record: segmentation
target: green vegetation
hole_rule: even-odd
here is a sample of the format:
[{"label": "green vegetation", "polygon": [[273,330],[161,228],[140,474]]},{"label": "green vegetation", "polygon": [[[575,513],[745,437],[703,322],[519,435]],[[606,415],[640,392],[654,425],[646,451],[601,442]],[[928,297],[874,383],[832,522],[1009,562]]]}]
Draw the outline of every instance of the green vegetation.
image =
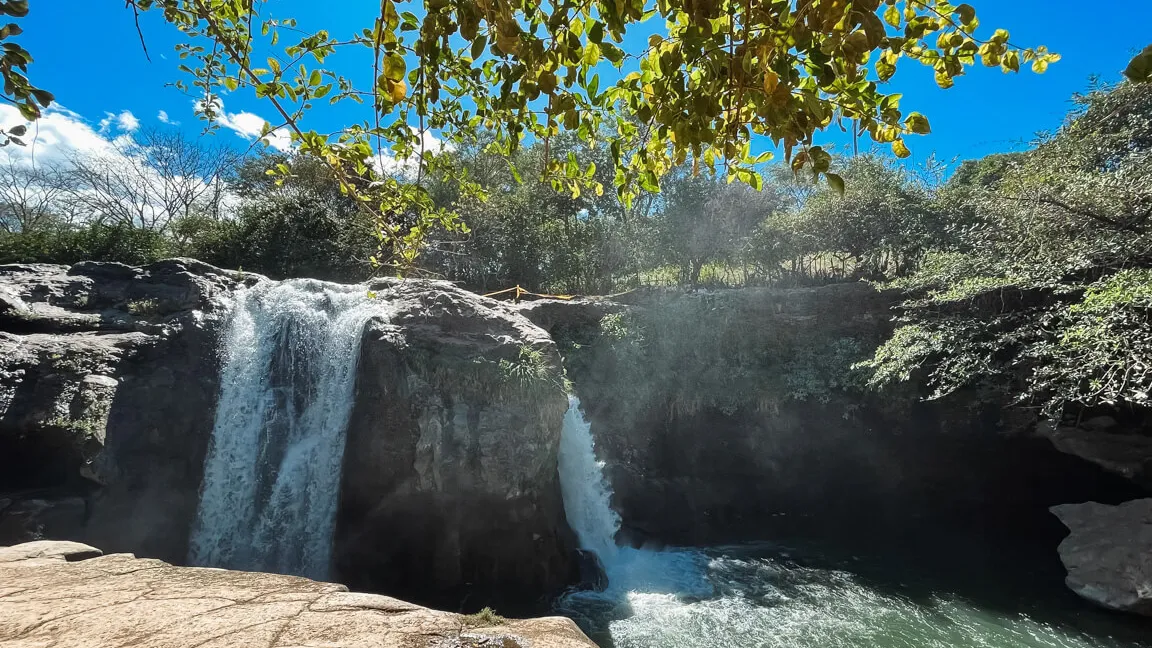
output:
[{"label": "green vegetation", "polygon": [[141,317],[155,316],[161,314],[161,305],[159,301],[155,299],[144,299],[140,300],[134,300],[127,302],[126,307],[127,311],[134,316]]},{"label": "green vegetation", "polygon": [[[931,132],[928,117],[902,108],[887,84],[903,59],[932,67],[936,82],[945,89],[975,63],[1018,72],[1024,65],[1039,73],[1060,58],[1043,47],[1020,48],[1006,30],[982,30],[974,7],[941,0],[879,0],[788,2],[652,0],[442,0],[416,3],[383,0],[375,20],[350,34],[303,30],[292,16],[274,16],[266,0],[130,0],[125,6],[135,14],[154,10],[182,34],[176,48],[187,76],[175,85],[196,97],[199,112],[214,128],[225,93],[250,92],[269,103],[281,121],[263,132],[289,135],[297,153],[317,161],[370,225],[379,249],[367,259],[375,266],[409,270],[437,231],[464,236],[470,228],[455,210],[435,200],[429,184],[445,181],[464,197],[481,200],[488,194],[444,148],[427,145],[431,131],[456,148],[484,142],[485,152],[511,159],[526,142],[542,145],[538,166],[510,169],[518,179],[523,171],[576,198],[583,194],[603,195],[607,178],[621,204],[630,209],[643,192],[656,192],[664,175],[686,165],[760,190],[764,177],[754,168],[772,155],[752,153],[751,141],[759,135],[775,142],[794,171],[807,170],[839,190],[846,181],[832,170],[832,154],[814,142],[814,135],[844,122],[904,158],[911,154],[905,136]],[[34,120],[53,97],[29,84],[25,75],[31,55],[8,41],[0,67],[5,83],[3,96]],[[312,121],[313,107],[320,102],[364,105],[364,118],[334,132],[317,130]],[[626,32],[657,15],[664,25],[639,53],[621,50]],[[565,133],[590,150],[606,149],[607,166],[550,144]],[[359,54],[362,69],[373,70],[368,86],[328,65],[336,57],[351,61]],[[0,13],[21,17],[28,12],[27,0],[2,0]],[[294,175],[288,163],[268,168],[280,180]],[[14,23],[0,30],[0,39],[21,33]]]},{"label": "green vegetation", "polygon": [[[592,394],[601,389],[614,402],[636,403],[638,409],[657,403],[675,415],[689,415],[708,408],[729,414],[748,408],[771,412],[790,401],[828,402],[837,394],[852,394],[858,399],[865,391],[865,377],[852,366],[867,355],[863,341],[842,337],[829,322],[815,322],[805,327],[786,325],[788,317],[765,320],[764,314],[773,310],[772,296],[750,296],[734,290],[713,293],[673,295],[640,308],[602,318],[598,331],[561,331],[556,334],[570,372],[581,377],[580,387]],[[782,304],[790,298],[785,294],[778,296]]]},{"label": "green vegetation", "polygon": [[968,387],[990,390],[1023,404],[1039,407],[1047,416],[1058,416],[1068,408],[1146,406],[1152,381],[1148,358],[1152,357],[1152,164],[1152,87],[1127,83],[1116,88],[1099,88],[1076,99],[1077,106],[1064,127],[1024,154],[993,157],[966,164],[938,194],[949,204],[952,236],[947,245],[932,244],[918,270],[888,284],[914,295],[904,305],[901,327],[865,366],[873,371],[873,385],[923,376],[940,396]]},{"label": "green vegetation", "polygon": [[507,623],[507,619],[499,615],[490,607],[485,607],[479,612],[463,616],[464,625],[471,627],[486,627],[503,625]]}]

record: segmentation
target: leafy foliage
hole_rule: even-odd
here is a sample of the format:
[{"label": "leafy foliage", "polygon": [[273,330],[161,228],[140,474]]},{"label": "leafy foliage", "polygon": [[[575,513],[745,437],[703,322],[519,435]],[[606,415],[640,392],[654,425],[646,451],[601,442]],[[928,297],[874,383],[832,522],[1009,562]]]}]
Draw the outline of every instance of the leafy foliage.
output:
[{"label": "leafy foliage", "polygon": [[[181,86],[198,97],[204,117],[216,118],[222,93],[248,89],[271,103],[299,151],[321,160],[359,207],[374,218],[383,254],[374,263],[410,268],[433,229],[462,233],[467,230],[456,213],[435,204],[423,182],[427,172],[451,178],[465,194],[481,197],[486,193],[449,159],[425,148],[425,134],[432,129],[457,146],[473,141],[480,130],[493,132],[492,151],[510,156],[526,138],[546,143],[540,175],[566,192],[603,191],[593,166],[573,156],[561,160],[549,154],[548,142],[565,130],[589,145],[608,145],[618,198],[628,207],[642,190],[656,191],[661,177],[683,163],[712,168],[757,188],[762,179],[752,166],[768,157],[751,154],[751,138],[763,135],[782,147],[794,170],[808,169],[817,175],[830,172],[832,155],[814,142],[814,134],[844,122],[905,158],[910,152],[904,136],[930,132],[926,116],[900,109],[900,95],[882,91],[903,58],[933,67],[938,85],[948,87],[976,60],[1013,72],[1028,64],[1039,73],[1059,57],[1043,48],[1016,48],[1004,29],[980,38],[975,8],[942,0],[835,0],[744,2],[737,0],[563,0],[546,4],[524,0],[446,0],[412,3],[383,0],[376,21],[351,37],[301,30],[292,18],[270,16],[264,0],[133,0],[134,11],[157,9],[188,38],[179,48],[191,80]],[[309,128],[305,119],[316,102],[366,102],[372,103],[366,121],[330,135]],[[324,66],[338,51],[359,50],[373,70],[371,87],[364,87]],[[652,35],[644,52],[628,53],[620,48],[626,31],[655,16],[665,21],[666,31]],[[415,160],[415,172],[402,177],[382,175],[378,156],[386,151],[399,160]]]},{"label": "leafy foliage", "polygon": [[[33,61],[31,54],[12,39],[24,32],[18,23],[9,23],[0,27],[0,77],[3,81],[3,91],[0,95],[4,100],[15,105],[27,120],[36,120],[42,115],[42,109],[52,104],[56,98],[52,93],[32,85],[27,76],[27,68]],[[28,0],[0,0],[0,16],[18,18],[26,17],[30,9]],[[24,146],[23,138],[27,130],[22,124],[0,130],[0,146],[5,146],[10,143]]]},{"label": "leafy foliage", "polygon": [[932,251],[918,272],[891,284],[915,295],[906,303],[902,326],[865,366],[873,371],[872,382],[878,385],[923,374],[940,396],[972,385],[1005,392],[1026,403],[1037,403],[1049,416],[1058,416],[1067,406],[1144,405],[1151,385],[1147,367],[1152,354],[1152,339],[1148,335],[1152,257],[1152,90],[1148,85],[1124,84],[1076,97],[1078,107],[1060,131],[1024,155],[993,158],[961,170],[942,194],[965,227],[958,231],[953,248]]}]

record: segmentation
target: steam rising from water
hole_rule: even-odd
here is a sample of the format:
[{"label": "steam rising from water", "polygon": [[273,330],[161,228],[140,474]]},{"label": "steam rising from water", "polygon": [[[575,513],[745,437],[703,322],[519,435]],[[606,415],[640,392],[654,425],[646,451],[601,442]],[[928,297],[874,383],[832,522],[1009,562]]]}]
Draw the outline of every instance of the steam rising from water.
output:
[{"label": "steam rising from water", "polygon": [[223,355],[222,382],[211,443],[206,460],[199,509],[190,544],[189,562],[198,565],[283,573],[322,579],[327,577],[347,424],[353,406],[353,388],[364,325],[372,316],[381,314],[380,304],[369,299],[363,286],[348,286],[310,280],[295,280],[263,284],[238,292],[222,344]]}]

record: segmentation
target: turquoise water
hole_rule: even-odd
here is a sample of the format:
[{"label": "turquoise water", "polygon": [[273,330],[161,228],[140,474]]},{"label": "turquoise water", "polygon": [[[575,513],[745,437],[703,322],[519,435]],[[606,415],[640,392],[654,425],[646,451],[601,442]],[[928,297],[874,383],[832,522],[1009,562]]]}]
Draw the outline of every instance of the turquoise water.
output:
[{"label": "turquoise water", "polygon": [[971,599],[924,582],[900,584],[901,577],[917,578],[894,568],[892,582],[884,582],[855,573],[850,565],[820,564],[821,559],[799,561],[778,548],[746,547],[702,551],[634,552],[638,557],[623,556],[621,563],[633,563],[633,568],[613,569],[618,578],[606,592],[570,594],[558,604],[558,611],[573,618],[598,644],[606,648],[729,648],[733,647],[784,648],[1010,648],[1108,648],[1152,646],[1152,626],[1146,621],[1096,610],[1056,591],[1051,596],[1003,591],[989,581],[989,603]]}]

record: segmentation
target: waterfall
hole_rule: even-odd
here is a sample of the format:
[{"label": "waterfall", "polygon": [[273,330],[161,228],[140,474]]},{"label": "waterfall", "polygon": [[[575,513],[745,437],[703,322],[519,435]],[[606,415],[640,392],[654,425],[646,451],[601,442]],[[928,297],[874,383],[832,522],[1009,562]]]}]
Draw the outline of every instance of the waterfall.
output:
[{"label": "waterfall", "polygon": [[223,362],[220,391],[212,437],[205,463],[199,508],[190,543],[189,562],[196,565],[292,574],[319,579],[327,578],[348,420],[352,410],[354,383],[364,326],[371,317],[382,314],[381,304],[370,299],[364,286],[346,286],[311,280],[294,280],[276,283],[268,282],[238,292],[222,340]]},{"label": "waterfall", "polygon": [[595,552],[607,568],[618,553],[615,536],[621,525],[620,516],[609,506],[612,492],[603,475],[603,463],[596,459],[590,423],[584,418],[578,397],[569,396],[569,406],[563,421],[558,462],[561,487],[565,512],[570,526],[577,535],[581,548]]},{"label": "waterfall", "polygon": [[595,552],[603,564],[608,581],[608,589],[603,593],[579,593],[580,596],[606,597],[611,598],[630,591],[707,593],[712,590],[703,577],[706,558],[698,552],[681,550],[658,551],[616,546],[615,537],[621,526],[621,517],[609,506],[613,492],[603,473],[604,463],[596,459],[595,446],[590,424],[582,413],[579,399],[569,395],[569,406],[563,422],[558,463],[559,475],[566,518],[578,538],[581,549]]}]

